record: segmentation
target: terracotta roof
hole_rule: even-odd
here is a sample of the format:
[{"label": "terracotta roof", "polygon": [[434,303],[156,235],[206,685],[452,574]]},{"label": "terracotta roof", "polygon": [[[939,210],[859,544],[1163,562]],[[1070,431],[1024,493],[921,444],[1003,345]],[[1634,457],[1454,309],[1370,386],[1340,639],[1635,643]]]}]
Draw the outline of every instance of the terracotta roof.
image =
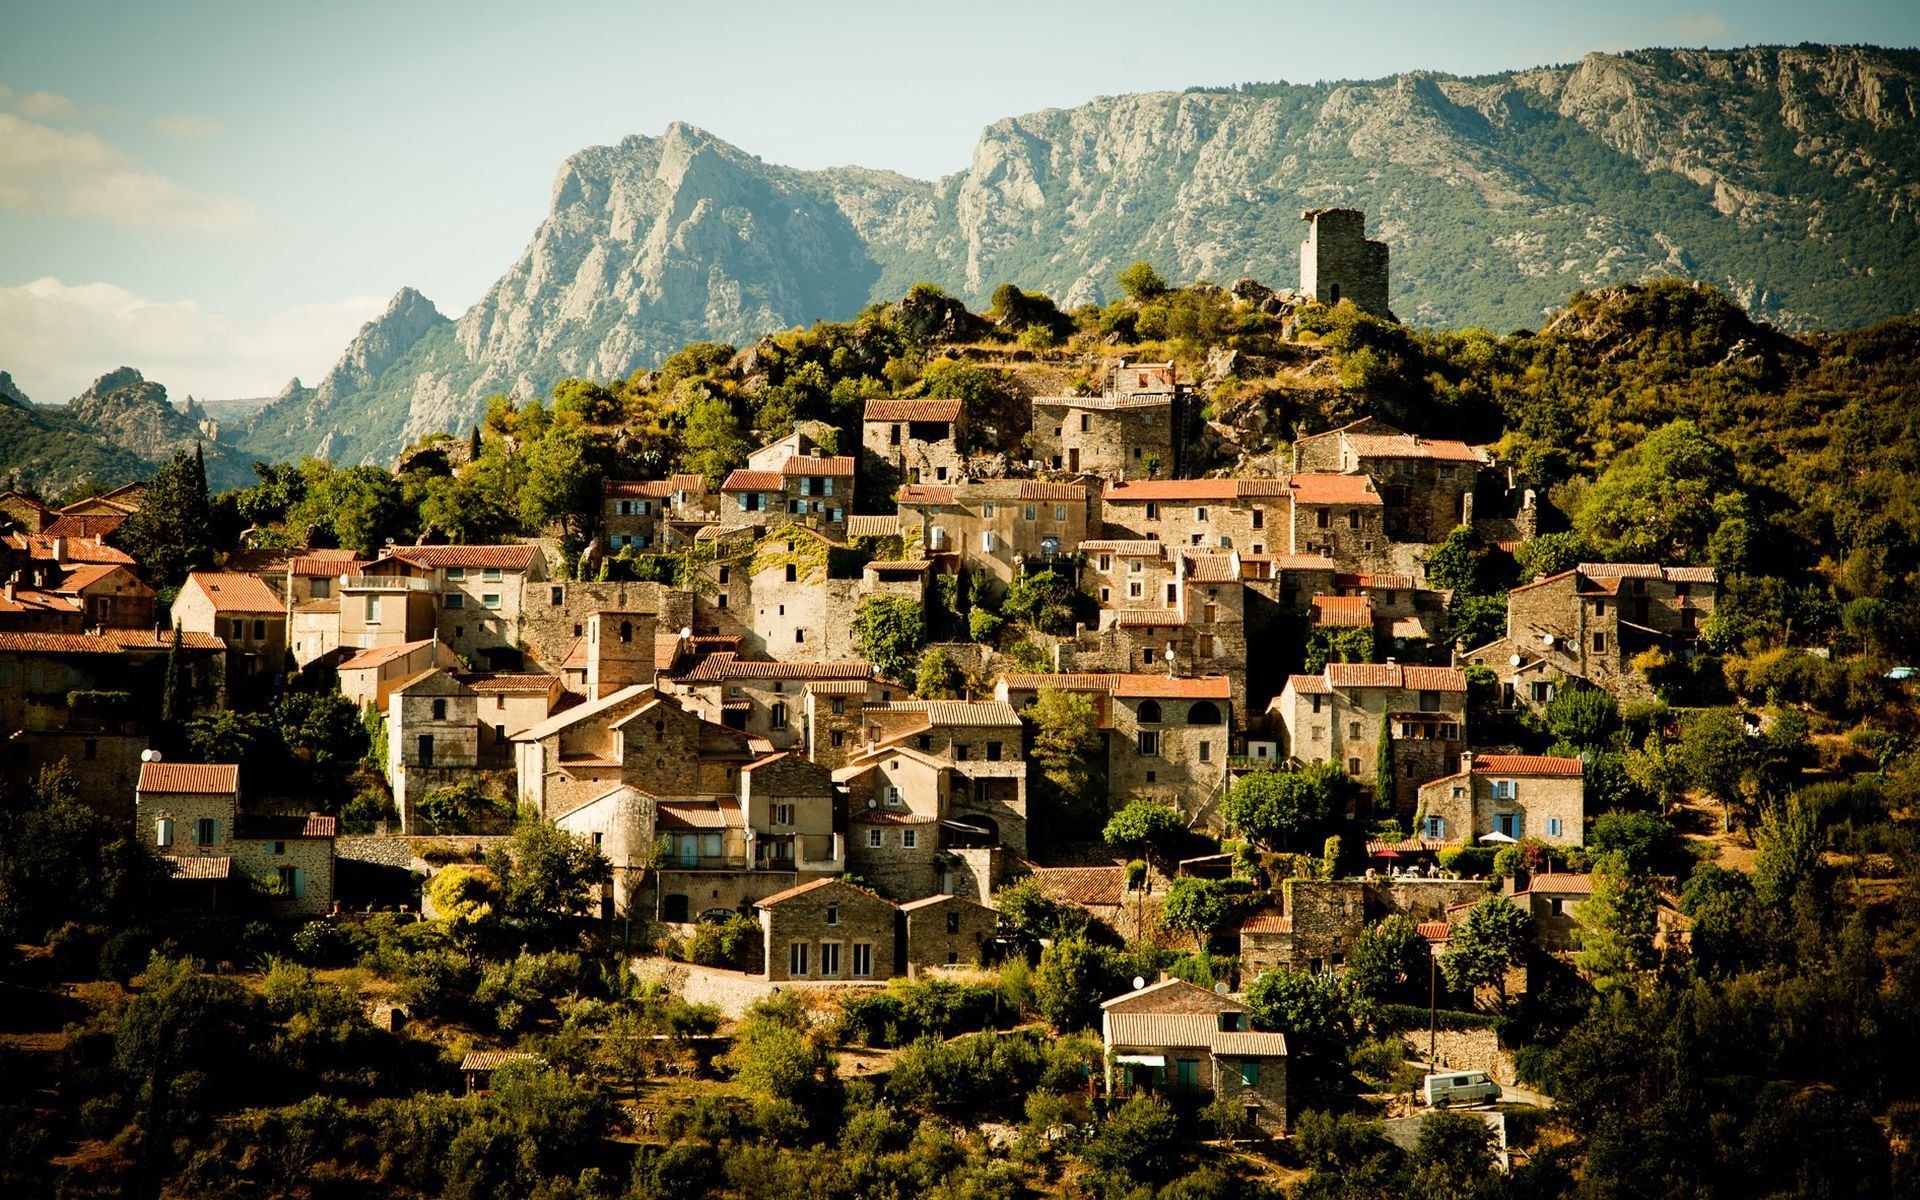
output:
[{"label": "terracotta roof", "polygon": [[1239,481],[1231,479],[1115,481],[1106,485],[1104,499],[1109,503],[1143,503],[1147,502],[1182,503],[1233,500],[1239,495]]},{"label": "terracotta roof", "polygon": [[929,825],[936,824],[939,818],[931,813],[902,812],[883,808],[855,809],[848,818],[853,824],[894,826],[911,825]]},{"label": "terracotta roof", "polygon": [[1476,755],[1473,760],[1473,772],[1478,773],[1491,773],[1528,775],[1582,776],[1584,764],[1577,758],[1530,755]]},{"label": "terracotta roof", "polygon": [[703,829],[721,829],[744,826],[744,820],[736,805],[710,801],[701,802],[687,801],[660,801],[656,807],[656,824],[662,828]]},{"label": "terracotta roof", "polygon": [[867,663],[741,661],[731,652],[718,652],[710,655],[690,671],[681,676],[682,682],[699,683],[751,678],[784,679],[865,679],[871,677],[872,667]]},{"label": "terracotta roof", "polygon": [[1293,929],[1293,919],[1278,910],[1269,908],[1252,913],[1243,920],[1240,926],[1240,933],[1291,933]]},{"label": "terracotta roof", "polygon": [[[175,635],[172,630],[113,628],[105,628],[97,631],[93,636],[113,644],[115,648],[124,650],[141,649],[170,649]],[[226,650],[226,642],[213,634],[183,631],[180,636],[180,643],[183,649],[200,650]]]},{"label": "terracotta roof", "polygon": [[1318,554],[1278,554],[1269,556],[1276,566],[1284,570],[1297,570],[1334,571],[1336,564],[1329,556]]},{"label": "terracotta roof", "polygon": [[0,612],[29,612],[75,614],[81,611],[79,604],[73,599],[55,592],[16,588],[11,598],[0,592]]},{"label": "terracotta roof", "polygon": [[638,497],[664,498],[676,491],[671,480],[619,480],[609,479],[603,481],[603,496],[611,498]]},{"label": "terracotta roof", "polygon": [[1033,868],[1032,875],[1041,890],[1055,899],[1085,906],[1116,906],[1123,902],[1125,894],[1125,868],[1117,866]]},{"label": "terracotta roof", "polygon": [[859,695],[864,696],[868,688],[868,680],[833,680],[815,681],[807,683],[804,690],[810,694],[833,696],[848,696]]},{"label": "terracotta roof", "polygon": [[1331,694],[1332,689],[1324,675],[1293,674],[1289,676],[1288,683],[1298,695],[1320,695]]},{"label": "terracotta roof", "polygon": [[236,793],[238,789],[238,766],[234,764],[216,764],[143,762],[135,790],[142,792],[177,794],[223,795]]},{"label": "terracotta roof", "polygon": [[318,553],[311,553],[290,559],[287,569],[292,575],[326,577],[358,573],[358,569],[365,564],[354,555],[335,556]]},{"label": "terracotta roof", "polygon": [[1086,488],[1082,484],[1038,481],[1022,481],[1019,486],[1018,499],[1022,501],[1060,501],[1081,502],[1087,498]]},{"label": "terracotta roof", "polygon": [[1452,667],[1421,667],[1392,664],[1336,663],[1327,664],[1326,673],[1329,681],[1334,688],[1398,688],[1423,691],[1463,692],[1467,689],[1464,672]]},{"label": "terracotta roof", "polygon": [[463,1056],[460,1068],[463,1071],[491,1071],[513,1062],[530,1061],[543,1061],[536,1054],[520,1051],[496,1050],[472,1051]]},{"label": "terracotta roof", "polygon": [[454,567],[524,571],[530,568],[542,551],[535,543],[499,545],[417,545],[392,547],[393,554],[435,568]]},{"label": "terracotta roof", "polygon": [[317,813],[303,815],[257,815],[240,817],[236,821],[235,837],[250,840],[327,839],[337,837],[337,818]]},{"label": "terracotta roof", "polygon": [[1710,567],[1670,567],[1665,570],[1668,582],[1681,583],[1717,583],[1717,571]]},{"label": "terracotta roof", "polygon": [[1332,626],[1370,627],[1373,623],[1372,602],[1369,596],[1325,596],[1317,595],[1312,598],[1314,624]]},{"label": "terracotta roof", "polygon": [[82,537],[95,539],[103,537],[113,532],[125,522],[127,515],[123,513],[109,514],[63,515],[50,522],[42,532],[45,537]]},{"label": "terracotta roof", "polygon": [[1371,856],[1378,855],[1388,850],[1398,853],[1431,853],[1446,848],[1450,843],[1440,840],[1413,837],[1396,842],[1387,842],[1371,840],[1366,843],[1367,854]]},{"label": "terracotta roof", "polygon": [[1225,676],[1177,677],[1145,674],[1114,675],[1113,695],[1120,698],[1197,699],[1227,700],[1231,698],[1231,680]]},{"label": "terracotta roof", "polygon": [[[94,538],[82,537],[65,538],[64,557],[58,560],[65,563],[110,563],[122,565],[132,565],[134,561],[129,555]],[[51,535],[8,534],[6,540],[14,549],[26,552],[34,561],[52,561],[56,559]]]},{"label": "terracotta roof", "polygon": [[906,484],[900,487],[897,492],[899,504],[930,504],[943,505],[956,503],[957,489],[949,485]]},{"label": "terracotta roof", "polygon": [[1223,1031],[1216,1032],[1210,1045],[1213,1054],[1235,1057],[1278,1057],[1286,1055],[1288,1051],[1284,1034],[1276,1032]]},{"label": "terracotta roof", "polygon": [[1293,495],[1299,503],[1313,504],[1381,505],[1381,496],[1374,490],[1370,477],[1363,474],[1294,474],[1290,481]]},{"label": "terracotta roof", "polygon": [[1593,892],[1592,878],[1590,874],[1549,873],[1533,875],[1530,881],[1528,891],[1551,895],[1587,895]]},{"label": "terracotta roof", "polygon": [[1393,619],[1389,630],[1390,636],[1403,639],[1428,637],[1430,632],[1419,616],[1405,616]]},{"label": "terracotta roof", "polygon": [[681,640],[676,634],[656,634],[654,640],[654,663],[656,670],[669,670],[680,656]]},{"label": "terracotta roof", "polygon": [[884,714],[890,712],[909,712],[926,714],[931,726],[976,727],[1018,727],[1021,720],[1010,704],[998,701],[906,700],[866,706],[865,711],[870,714]]},{"label": "terracotta roof", "polygon": [[943,893],[924,897],[911,901],[900,903],[897,907],[903,911],[914,911],[940,904],[951,902],[978,907],[991,907],[974,900],[949,893]]},{"label": "terracotta roof", "polygon": [[577,704],[552,714],[544,721],[512,736],[515,742],[530,742],[544,739],[574,724],[591,719],[613,708],[652,693],[652,686],[635,684],[590,702]]},{"label": "terracotta roof", "polygon": [[1021,673],[1009,673],[1000,675],[999,681],[1004,683],[1012,691],[1051,689],[1073,691],[1090,691],[1111,692],[1117,675],[1102,673],[1029,674]]},{"label": "terracotta roof", "polygon": [[784,487],[784,477],[780,471],[760,471],[741,469],[736,469],[729,474],[721,485],[721,491],[781,491]]},{"label": "terracotta roof", "polygon": [[1284,1034],[1267,1032],[1220,1031],[1218,1027],[1218,1014],[1107,1012],[1103,1017],[1112,1048],[1128,1046],[1159,1048],[1190,1047],[1209,1049],[1213,1054],[1239,1057],[1282,1057],[1288,1053]]},{"label": "terracotta roof", "polygon": [[490,672],[460,675],[460,681],[479,693],[545,693],[557,682],[555,676],[534,672]]},{"label": "terracotta roof", "polygon": [[120,564],[97,563],[75,565],[68,568],[62,580],[51,590],[65,594],[74,594],[118,572],[127,571],[126,567]]},{"label": "terracotta roof", "polygon": [[0,632],[0,651],[21,653],[104,654],[119,653],[122,648],[107,638],[90,634]]},{"label": "terracotta roof", "polygon": [[161,859],[172,879],[192,881],[223,880],[231,878],[232,860],[229,856],[200,855],[196,856],[182,856],[162,855]]},{"label": "terracotta roof", "polygon": [[846,525],[847,537],[880,537],[896,535],[901,532],[899,514],[885,515],[848,515]]},{"label": "terracotta roof", "polygon": [[785,476],[825,476],[850,477],[855,474],[855,459],[851,456],[818,456],[797,454],[784,461],[780,473]]},{"label": "terracotta roof", "polygon": [[732,536],[757,532],[761,526],[743,523],[713,523],[702,526],[694,535],[696,541],[716,541]]},{"label": "terracotta roof", "polygon": [[1420,936],[1429,941],[1442,941],[1449,940],[1451,936],[1451,926],[1445,921],[1418,922],[1416,929]]},{"label": "terracotta roof", "polygon": [[1119,540],[1096,539],[1079,542],[1079,549],[1084,552],[1106,552],[1122,556],[1145,556],[1164,558],[1168,545],[1161,541],[1145,539]]},{"label": "terracotta roof", "polygon": [[1239,582],[1240,576],[1238,560],[1232,552],[1218,553],[1189,554],[1186,558],[1188,565],[1187,579],[1199,583],[1220,583]]},{"label": "terracotta roof", "polygon": [[868,563],[866,569],[881,573],[895,572],[920,573],[929,570],[932,565],[931,560],[921,559],[904,559],[902,560],[878,560]]},{"label": "terracotta roof", "polygon": [[866,404],[863,419],[867,421],[890,422],[930,422],[953,423],[960,418],[963,403],[956,399],[869,399]]},{"label": "terracotta roof", "polygon": [[1336,575],[1336,585],[1343,587],[1353,587],[1382,590],[1410,590],[1414,587],[1412,575],[1400,574],[1341,573]]},{"label": "terracotta roof", "polygon": [[759,908],[769,907],[829,886],[839,886],[892,908],[893,901],[873,895],[835,878],[822,878],[790,888],[754,902],[754,907]]},{"label": "terracotta roof", "polygon": [[433,638],[359,650],[338,664],[337,670],[342,671],[380,667],[433,644]]},{"label": "terracotta roof", "polygon": [[1185,620],[1177,610],[1165,609],[1124,609],[1116,611],[1113,624],[1122,627],[1149,628],[1177,627],[1185,624]]},{"label": "terracotta roof", "polygon": [[1552,575],[1540,577],[1528,583],[1520,585],[1510,589],[1510,594],[1532,589],[1565,580],[1578,575],[1578,570],[1569,570]]},{"label": "terracotta roof", "polygon": [[215,572],[192,572],[188,578],[188,586],[196,586],[210,601],[215,611],[255,613],[284,612],[285,602],[258,577],[250,574]]},{"label": "terracotta roof", "polygon": [[1423,458],[1444,461],[1461,461],[1480,462],[1480,456],[1464,442],[1452,440],[1434,440],[1411,434],[1348,434],[1347,441],[1358,456],[1368,458]]}]

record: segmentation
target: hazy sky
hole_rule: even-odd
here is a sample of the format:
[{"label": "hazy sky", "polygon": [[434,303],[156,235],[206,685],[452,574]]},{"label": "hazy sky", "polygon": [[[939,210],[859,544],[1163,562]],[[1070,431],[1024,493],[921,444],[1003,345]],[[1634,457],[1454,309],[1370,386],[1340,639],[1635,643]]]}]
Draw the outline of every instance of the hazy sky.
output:
[{"label": "hazy sky", "polygon": [[63,400],[113,366],[136,365],[180,395],[223,397],[273,393],[294,373],[313,380],[397,288],[411,284],[456,316],[511,264],[544,214],[555,169],[574,150],[687,120],[768,160],[805,168],[852,163],[932,178],[964,168],[981,127],[1000,117],[1109,94],[1252,81],[1370,78],[1419,67],[1467,75],[1572,60],[1592,50],[1822,41],[1920,44],[1920,3],[1754,0],[1698,5],[1622,0],[1603,5],[1247,2],[964,3],[412,3],[89,3],[84,0],[0,0],[0,365],[37,401]]}]

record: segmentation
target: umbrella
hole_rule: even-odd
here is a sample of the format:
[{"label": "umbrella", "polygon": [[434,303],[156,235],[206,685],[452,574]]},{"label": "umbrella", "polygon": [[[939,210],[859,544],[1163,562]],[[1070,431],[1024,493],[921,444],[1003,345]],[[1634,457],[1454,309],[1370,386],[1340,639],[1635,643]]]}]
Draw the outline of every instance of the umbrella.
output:
[{"label": "umbrella", "polygon": [[1375,857],[1386,858],[1397,858],[1401,857],[1400,853],[1389,847],[1376,852]]},{"label": "umbrella", "polygon": [[1512,844],[1518,840],[1509,835],[1497,831],[1493,831],[1480,836],[1478,840],[1482,842],[1501,843]]}]

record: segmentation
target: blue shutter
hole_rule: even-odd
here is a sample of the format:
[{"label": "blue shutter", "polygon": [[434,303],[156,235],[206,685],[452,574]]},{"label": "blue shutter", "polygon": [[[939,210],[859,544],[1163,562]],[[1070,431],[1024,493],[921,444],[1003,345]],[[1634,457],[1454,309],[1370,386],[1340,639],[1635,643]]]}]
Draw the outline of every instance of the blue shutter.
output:
[{"label": "blue shutter", "polygon": [[296,867],[293,871],[292,895],[296,899],[304,898],[304,869]]}]

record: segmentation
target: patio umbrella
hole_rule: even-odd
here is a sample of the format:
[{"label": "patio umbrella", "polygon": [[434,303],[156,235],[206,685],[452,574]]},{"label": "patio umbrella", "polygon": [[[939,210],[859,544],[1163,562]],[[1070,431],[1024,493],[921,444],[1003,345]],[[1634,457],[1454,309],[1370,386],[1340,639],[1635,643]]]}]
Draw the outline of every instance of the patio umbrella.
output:
[{"label": "patio umbrella", "polygon": [[1385,858],[1397,858],[1401,857],[1400,853],[1389,847],[1381,850],[1375,853],[1374,857]]},{"label": "patio umbrella", "polygon": [[1518,840],[1513,837],[1497,831],[1493,831],[1480,836],[1478,840],[1483,842],[1513,844]]}]

